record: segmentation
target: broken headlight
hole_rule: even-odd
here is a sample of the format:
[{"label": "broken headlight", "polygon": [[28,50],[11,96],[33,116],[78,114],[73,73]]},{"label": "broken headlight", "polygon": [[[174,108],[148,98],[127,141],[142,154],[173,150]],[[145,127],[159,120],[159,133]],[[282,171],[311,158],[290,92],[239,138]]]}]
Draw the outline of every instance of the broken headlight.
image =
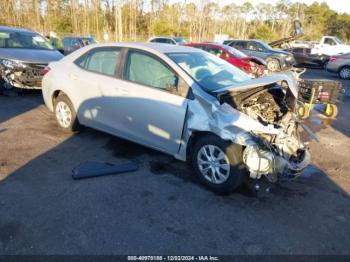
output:
[{"label": "broken headlight", "polygon": [[20,62],[15,60],[5,59],[0,59],[0,65],[6,68],[7,69],[24,68],[25,66],[24,64]]}]

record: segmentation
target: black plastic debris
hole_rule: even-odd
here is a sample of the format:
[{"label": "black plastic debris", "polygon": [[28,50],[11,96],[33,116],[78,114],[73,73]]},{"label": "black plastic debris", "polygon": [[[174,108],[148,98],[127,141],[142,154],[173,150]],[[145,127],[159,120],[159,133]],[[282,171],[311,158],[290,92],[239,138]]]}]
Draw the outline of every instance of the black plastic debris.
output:
[{"label": "black plastic debris", "polygon": [[110,175],[123,173],[136,171],[138,169],[138,165],[137,164],[133,162],[129,162],[118,164],[106,163],[90,161],[87,161],[72,169],[72,178],[75,179],[79,179],[95,177],[107,175]]}]

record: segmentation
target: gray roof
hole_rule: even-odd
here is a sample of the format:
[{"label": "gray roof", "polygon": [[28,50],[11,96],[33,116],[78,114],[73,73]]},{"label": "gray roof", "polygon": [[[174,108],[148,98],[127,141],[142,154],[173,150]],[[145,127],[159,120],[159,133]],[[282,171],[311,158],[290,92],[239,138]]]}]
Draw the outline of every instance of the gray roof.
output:
[{"label": "gray roof", "polygon": [[161,53],[179,53],[186,52],[184,53],[195,52],[203,52],[201,50],[186,46],[158,43],[132,42],[126,43],[120,42],[122,43],[101,43],[90,45],[95,47],[102,46],[100,47],[107,46],[114,46],[125,47],[141,49],[146,50],[154,50]]},{"label": "gray roof", "polygon": [[32,33],[36,33],[28,29],[22,28],[12,27],[4,26],[0,26],[0,30],[4,32],[12,33],[13,32],[21,32]]}]

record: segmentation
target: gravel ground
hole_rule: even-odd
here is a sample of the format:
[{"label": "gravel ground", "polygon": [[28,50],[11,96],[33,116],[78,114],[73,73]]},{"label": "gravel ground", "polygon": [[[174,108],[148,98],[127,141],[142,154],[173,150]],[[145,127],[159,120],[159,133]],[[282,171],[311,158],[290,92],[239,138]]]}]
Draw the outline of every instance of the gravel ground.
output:
[{"label": "gravel ground", "polygon": [[[243,186],[235,193],[225,196],[218,196],[200,186],[189,166],[161,153],[143,147],[87,128],[79,134],[65,135],[57,130],[53,115],[45,108],[40,93],[31,92],[15,97],[0,96],[0,255],[9,254],[213,254],[350,254],[350,157],[350,123],[350,99],[347,95],[341,105],[338,119],[331,121],[314,117],[308,123],[320,139],[320,144],[310,140],[312,164],[298,179],[272,186],[268,193],[265,183],[257,194],[248,186]],[[140,167],[136,172],[82,180],[72,180],[71,169],[86,160],[120,163],[130,159],[137,161]],[[336,79],[331,75],[321,70],[309,70],[304,77],[309,78],[318,77]],[[345,87],[350,82],[343,81]]]}]

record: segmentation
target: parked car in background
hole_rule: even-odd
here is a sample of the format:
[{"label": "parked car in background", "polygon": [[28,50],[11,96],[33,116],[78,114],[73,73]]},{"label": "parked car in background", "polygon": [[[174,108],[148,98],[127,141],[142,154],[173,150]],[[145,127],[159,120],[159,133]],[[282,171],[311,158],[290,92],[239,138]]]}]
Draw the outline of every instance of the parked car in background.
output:
[{"label": "parked car in background", "polygon": [[91,44],[96,43],[96,40],[92,37],[66,37],[62,39],[62,47],[61,52],[65,55],[67,55],[78,49],[88,45]]},{"label": "parked car in background", "polygon": [[240,51],[232,47],[223,44],[204,42],[206,43],[193,43],[185,44],[188,46],[201,49],[219,57],[225,60],[231,64],[241,69],[253,77],[259,77],[264,75],[266,67],[265,61],[259,58],[254,57],[250,57],[246,55]]},{"label": "parked car in background", "polygon": [[49,44],[46,38],[35,32],[26,29],[0,26],[0,88],[11,89],[15,88],[26,89],[41,89],[41,81],[44,73],[44,69],[50,62],[59,60],[64,56]]},{"label": "parked car in background", "polygon": [[230,42],[226,41],[226,44],[235,48],[241,51],[247,55],[250,56],[258,57],[265,60],[267,65],[268,70],[274,72],[283,70],[291,68],[295,63],[294,56],[290,53],[285,51],[279,50],[274,49],[266,43],[262,41],[258,40],[231,40]]},{"label": "parked car in background", "polygon": [[296,62],[296,65],[301,66],[312,66],[321,67],[323,68],[328,61],[329,60],[329,56],[325,55],[312,54],[311,52],[311,48],[295,47],[289,49],[285,49],[285,51],[292,53]]},{"label": "parked car in background", "polygon": [[334,36],[323,36],[320,41],[319,43],[315,44],[311,51],[313,54],[324,55],[332,56],[334,55],[350,53],[350,45],[348,45],[344,43],[338,38]]},{"label": "parked car in background", "polygon": [[[297,116],[295,113],[298,93],[296,83],[291,72],[252,79],[247,74],[219,58],[201,50],[187,47],[150,43],[106,43],[86,47],[77,51],[57,62],[50,63],[48,72],[43,79],[43,97],[46,105],[55,115],[59,128],[64,131],[76,130],[82,124],[135,142],[169,154],[182,161],[190,160],[200,180],[208,187],[217,192],[228,192],[234,190],[249,176],[255,180],[264,176],[272,182],[276,182],[279,174],[287,170],[293,173],[299,172],[309,164],[309,154],[299,137]],[[283,87],[277,83],[286,83]]]},{"label": "parked car in background", "polygon": [[187,43],[186,40],[181,37],[156,37],[149,39],[148,43],[149,42],[156,43],[170,44],[175,45],[185,45]]},{"label": "parked car in background", "polygon": [[329,59],[329,60],[326,66],[326,69],[328,72],[337,73],[340,78],[345,79],[350,79],[350,53],[349,53],[341,55],[333,56]]}]

